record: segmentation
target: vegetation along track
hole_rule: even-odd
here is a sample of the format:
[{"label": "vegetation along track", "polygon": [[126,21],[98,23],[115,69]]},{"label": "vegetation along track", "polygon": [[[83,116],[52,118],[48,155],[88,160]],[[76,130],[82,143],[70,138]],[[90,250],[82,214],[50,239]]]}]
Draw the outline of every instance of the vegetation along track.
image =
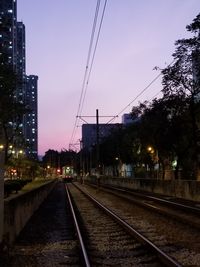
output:
[{"label": "vegetation along track", "polygon": [[[85,190],[81,192],[76,185],[76,187],[69,183],[68,187],[71,195],[80,215],[83,225],[82,232],[84,232],[85,241],[91,264],[91,266],[165,266],[182,266],[175,260],[169,256],[152,242],[145,237],[135,229],[121,219],[99,203],[89,196]],[[176,249],[175,248],[163,242],[163,247],[167,253],[168,252]],[[154,241],[159,239],[161,243],[160,237],[154,235]],[[95,207],[97,204],[100,208]]]}]

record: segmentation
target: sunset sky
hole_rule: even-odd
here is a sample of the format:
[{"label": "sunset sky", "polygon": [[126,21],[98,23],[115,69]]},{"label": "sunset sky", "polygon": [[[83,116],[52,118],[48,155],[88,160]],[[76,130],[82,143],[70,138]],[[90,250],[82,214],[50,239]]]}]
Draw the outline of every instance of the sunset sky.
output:
[{"label": "sunset sky", "polygon": [[[95,116],[96,109],[99,109],[99,115],[118,115],[130,102],[134,102],[122,113],[129,113],[132,106],[137,105],[139,101],[150,100],[162,89],[160,78],[155,82],[135,101],[132,100],[160,73],[152,69],[156,66],[163,68],[172,61],[172,54],[175,48],[174,42],[178,39],[190,36],[185,27],[190,24],[200,11],[200,0],[108,0],[91,74],[86,92],[83,109],[81,113],[82,116]],[[76,144],[81,137],[81,126],[83,122],[79,119],[75,137],[71,140],[76,118],[82,87],[96,5],[96,0],[18,0],[18,21],[23,21],[26,27],[26,71],[28,75],[33,74],[39,76],[38,87],[39,104],[38,108],[39,114],[39,155],[43,155],[48,149],[60,150],[69,148],[69,143]],[[104,1],[102,0],[98,20],[98,25],[101,17]],[[95,123],[95,118],[87,118],[87,123]],[[121,113],[119,117],[112,123],[121,122]],[[108,119],[100,118],[100,123],[106,123]]]}]

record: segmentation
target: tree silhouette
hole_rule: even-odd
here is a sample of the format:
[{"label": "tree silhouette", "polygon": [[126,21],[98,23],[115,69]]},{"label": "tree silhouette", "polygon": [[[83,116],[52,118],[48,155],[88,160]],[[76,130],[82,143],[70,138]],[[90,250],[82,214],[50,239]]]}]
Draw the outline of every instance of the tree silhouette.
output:
[{"label": "tree silhouette", "polygon": [[192,126],[192,141],[191,145],[193,149],[193,153],[192,157],[193,161],[193,168],[195,176],[197,180],[200,175],[200,161],[199,157],[200,153],[200,136],[199,131],[200,119],[199,115],[200,101],[199,103],[200,97],[200,15],[199,13],[190,25],[186,26],[187,30],[191,32],[194,35],[190,38],[177,40],[175,43],[176,49],[173,55],[174,59],[174,63],[166,68],[162,71],[163,77],[162,84],[163,82],[163,91],[164,97],[168,97],[171,95],[175,95],[181,98],[187,96],[190,100],[189,105],[189,109],[191,118]]}]

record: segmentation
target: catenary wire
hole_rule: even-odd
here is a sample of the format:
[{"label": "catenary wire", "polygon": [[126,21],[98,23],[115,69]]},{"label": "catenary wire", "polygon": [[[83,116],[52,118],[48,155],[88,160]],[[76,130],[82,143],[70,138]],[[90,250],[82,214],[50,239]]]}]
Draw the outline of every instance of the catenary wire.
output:
[{"label": "catenary wire", "polygon": [[[161,72],[145,87],[128,105],[127,105],[115,116],[106,123],[107,124],[111,123],[114,120],[128,108],[133,102],[137,99],[152,85],[162,74],[162,72]],[[175,59],[167,66],[167,67],[171,66],[174,63]],[[157,96],[158,94],[158,93],[156,94]],[[158,92],[160,93],[161,91]]]},{"label": "catenary wire", "polygon": [[[89,60],[87,61],[86,70],[84,77],[84,79],[81,96],[79,104],[79,108],[77,114],[75,122],[75,124],[71,140],[70,141],[71,144],[73,140],[76,133],[78,121],[79,117],[80,118],[82,111],[85,99],[87,89],[89,82],[89,81],[91,74],[93,65],[98,43],[99,41],[100,34],[102,26],[103,20],[105,13],[107,2],[107,0],[105,0],[103,8],[100,22],[95,44],[94,48],[91,62],[89,68]],[[87,77],[87,81],[85,85],[86,77],[86,75]],[[90,46],[90,48],[91,50],[92,46]],[[91,51],[90,51],[90,55],[91,55]],[[89,71],[89,75],[88,73],[88,69]],[[90,59],[90,57],[87,58]],[[99,6],[98,9],[99,11]]]},{"label": "catenary wire", "polygon": [[81,103],[82,101],[85,84],[86,79],[88,70],[88,67],[91,55],[93,42],[94,40],[94,36],[96,28],[98,15],[99,11],[100,4],[100,0],[97,0],[97,2],[95,12],[92,29],[90,40],[90,41],[87,58],[86,63],[86,64],[83,81],[82,84],[80,97],[78,105],[77,114],[74,125],[70,141],[70,145],[73,141],[77,128],[78,116],[80,111]]},{"label": "catenary wire", "polygon": [[87,58],[85,71],[82,85],[81,94],[78,107],[77,116],[81,115],[80,114],[80,110],[83,100],[83,96],[85,88],[85,84],[87,76],[88,70],[89,65],[92,51],[92,48],[94,40],[95,33],[97,22],[98,15],[99,11],[100,4],[100,0],[97,1],[97,5],[96,7],[94,20],[92,30],[90,42],[89,47],[88,54]]},{"label": "catenary wire", "polygon": [[106,6],[107,4],[107,0],[105,0],[103,9],[101,18],[99,26],[99,30],[98,31],[95,45],[92,58],[90,67],[87,80],[83,98],[82,105],[81,109],[80,114],[82,114],[83,107],[85,99],[88,86],[92,70],[93,64],[94,64],[94,60],[96,53],[97,47],[99,40],[101,30],[104,17],[105,13]]}]

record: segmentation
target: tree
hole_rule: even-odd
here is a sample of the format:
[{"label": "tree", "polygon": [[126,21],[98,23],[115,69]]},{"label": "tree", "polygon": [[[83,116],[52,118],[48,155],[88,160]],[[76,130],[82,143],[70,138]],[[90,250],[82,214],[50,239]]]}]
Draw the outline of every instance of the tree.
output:
[{"label": "tree", "polygon": [[175,95],[181,98],[186,96],[190,99],[189,108],[191,118],[192,126],[192,137],[191,144],[193,149],[193,153],[192,157],[193,161],[193,168],[196,178],[198,179],[200,172],[200,146],[199,131],[200,119],[198,115],[200,107],[200,45],[200,14],[198,14],[191,24],[186,27],[193,35],[193,37],[186,39],[182,39],[175,42],[176,49],[173,55],[174,59],[174,63],[163,70],[162,69],[163,78],[162,82],[164,87],[163,86],[163,91],[164,97],[168,97],[171,95]]},{"label": "tree", "polygon": [[[177,165],[175,176],[178,179],[178,173],[179,167],[184,168],[184,164],[186,163],[185,156],[188,162],[191,149],[190,151],[191,143],[191,132],[192,126],[191,119],[189,115],[189,99],[186,97],[181,97],[176,95],[172,95],[168,97],[164,97],[160,99],[155,99],[149,103],[142,103],[138,108],[141,114],[139,127],[138,128],[138,136],[140,140],[141,144],[141,151],[145,151],[148,146],[152,146],[157,154],[158,155],[154,154],[154,158],[157,157],[157,159],[154,159],[155,162],[161,164],[163,172],[163,178],[164,178],[167,165],[176,159]],[[140,106],[142,106],[142,111],[140,110]]]},{"label": "tree", "polygon": [[0,131],[1,141],[0,139],[1,144],[4,144],[5,156],[5,163],[7,163],[9,158],[8,151],[9,145],[15,142],[24,144],[23,136],[21,132],[20,125],[24,114],[30,110],[26,108],[25,103],[18,102],[16,96],[17,88],[19,84],[17,75],[14,71],[12,65],[7,63],[6,54],[0,54],[0,59],[1,63],[0,68],[0,89],[1,87],[0,94]]},{"label": "tree", "polygon": [[[1,147],[4,146],[3,151],[1,148],[0,155],[0,216],[0,243],[2,238],[3,212],[3,200],[4,176],[5,162],[9,161],[8,160],[8,150],[9,142],[13,140],[19,128],[19,116],[23,115],[25,111],[25,106],[17,101],[15,97],[17,88],[17,76],[13,69],[12,56],[8,54],[8,42],[7,38],[1,38],[2,40],[0,44],[0,143]],[[0,29],[1,37],[7,36],[10,31],[11,25],[9,20],[1,14],[0,19]]]},{"label": "tree", "polygon": [[43,168],[47,168],[48,165],[51,169],[63,168],[62,167],[67,165],[69,166],[73,166],[75,170],[76,169],[77,163],[77,153],[73,151],[62,150],[61,152],[56,151],[52,149],[48,149],[50,150],[46,151],[44,156],[42,160],[43,164]]}]

